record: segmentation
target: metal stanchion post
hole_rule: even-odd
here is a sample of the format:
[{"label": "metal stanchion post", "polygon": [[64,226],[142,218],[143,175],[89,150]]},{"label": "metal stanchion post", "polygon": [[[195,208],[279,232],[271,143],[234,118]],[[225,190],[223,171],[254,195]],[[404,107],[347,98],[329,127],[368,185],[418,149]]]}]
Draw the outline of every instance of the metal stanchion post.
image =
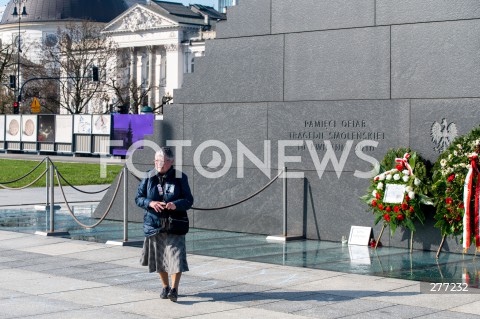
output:
[{"label": "metal stanchion post", "polygon": [[[46,157],[45,160],[46,164],[45,183],[45,205],[35,205],[35,210],[40,211],[50,211],[50,204],[53,205],[55,210],[61,209],[59,205],[55,205],[50,197],[51,186],[52,180],[50,175],[51,165],[53,165],[49,157]],[[48,226],[45,227],[48,228]]]},{"label": "metal stanchion post", "polygon": [[124,218],[124,242],[128,242],[128,170],[126,164],[123,169],[124,194],[123,202]]},{"label": "metal stanchion post", "polygon": [[[283,228],[282,235],[275,236],[275,235],[271,236],[267,236],[266,241],[275,241],[286,242],[286,241],[302,239],[305,237],[301,236],[288,236],[288,186],[287,179],[288,173],[287,167],[284,166],[282,174],[283,181],[282,182],[282,199],[283,221]],[[284,258],[286,258],[286,249],[284,252]]]},{"label": "metal stanchion post", "polygon": [[124,191],[123,198],[123,202],[124,224],[123,241],[109,240],[105,243],[108,245],[126,246],[137,245],[141,245],[143,241],[128,241],[128,169],[126,165],[125,165],[122,171],[123,179],[123,187]]},{"label": "metal stanchion post", "polygon": [[54,179],[55,169],[53,163],[49,160],[46,161],[49,163],[48,174],[47,173],[48,179],[48,186],[47,194],[49,191],[49,205],[47,206],[49,211],[49,230],[45,232],[40,232],[38,231],[34,233],[38,235],[51,236],[68,236],[70,232],[55,232],[55,209],[60,208],[55,206],[54,191],[55,184]]},{"label": "metal stanchion post", "polygon": [[46,160],[46,194],[46,208],[49,207],[49,178],[50,180],[49,171],[49,157],[47,157]]},{"label": "metal stanchion post", "polygon": [[287,237],[287,203],[288,205],[287,198],[287,167],[284,167],[283,172],[284,176],[283,181],[283,236],[286,237]]},{"label": "metal stanchion post", "polygon": [[54,187],[55,183],[54,182],[54,171],[53,162],[50,166],[49,172],[50,182],[50,196],[51,204],[49,205],[50,213],[50,233],[54,233]]}]

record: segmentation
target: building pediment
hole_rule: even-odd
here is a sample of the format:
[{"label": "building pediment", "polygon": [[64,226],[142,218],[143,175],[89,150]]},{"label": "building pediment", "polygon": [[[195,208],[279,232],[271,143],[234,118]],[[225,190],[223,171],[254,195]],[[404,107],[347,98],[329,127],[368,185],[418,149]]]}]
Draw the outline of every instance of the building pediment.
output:
[{"label": "building pediment", "polygon": [[115,19],[105,27],[104,32],[110,33],[121,32],[132,32],[153,30],[168,27],[173,27],[178,26],[178,23],[161,14],[150,9],[142,5],[137,4]]}]

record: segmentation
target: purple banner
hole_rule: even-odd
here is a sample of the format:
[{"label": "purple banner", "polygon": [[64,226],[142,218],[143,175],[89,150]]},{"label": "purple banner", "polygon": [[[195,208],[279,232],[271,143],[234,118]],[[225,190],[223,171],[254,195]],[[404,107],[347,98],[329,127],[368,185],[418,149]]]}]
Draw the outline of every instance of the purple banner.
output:
[{"label": "purple banner", "polygon": [[155,117],[153,114],[113,114],[112,119],[112,123],[113,133],[111,139],[123,141],[123,146],[114,146],[111,151],[113,155],[118,155],[125,156],[129,147],[134,143],[140,140],[143,140],[145,135],[152,135],[154,130],[153,125]]}]

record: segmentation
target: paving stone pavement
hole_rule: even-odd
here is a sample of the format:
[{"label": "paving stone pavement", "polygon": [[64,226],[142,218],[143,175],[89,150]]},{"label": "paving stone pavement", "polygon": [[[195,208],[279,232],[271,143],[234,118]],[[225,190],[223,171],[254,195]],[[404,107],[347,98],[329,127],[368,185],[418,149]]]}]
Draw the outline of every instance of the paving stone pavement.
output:
[{"label": "paving stone pavement", "polygon": [[0,231],[0,318],[114,318],[118,319],[129,318],[260,318],[265,319],[296,318],[480,318],[480,294],[470,293],[429,294],[420,291],[420,283],[413,281],[349,274],[344,273],[193,255],[188,256],[190,271],[182,275],[178,303],[158,298],[161,286],[158,274],[151,274],[139,264],[140,248],[111,246],[103,244],[4,231]]}]

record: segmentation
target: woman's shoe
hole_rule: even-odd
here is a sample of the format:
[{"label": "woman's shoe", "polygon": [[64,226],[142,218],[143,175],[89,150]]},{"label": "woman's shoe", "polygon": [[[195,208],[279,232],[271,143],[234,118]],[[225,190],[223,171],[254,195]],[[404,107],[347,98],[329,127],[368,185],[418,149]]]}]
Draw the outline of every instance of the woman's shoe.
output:
[{"label": "woman's shoe", "polygon": [[177,301],[178,293],[176,288],[172,288],[168,294],[167,296],[172,302],[176,302]]},{"label": "woman's shoe", "polygon": [[171,290],[170,286],[166,286],[165,288],[164,286],[160,295],[160,298],[163,299],[167,299],[170,291],[171,291]]}]

